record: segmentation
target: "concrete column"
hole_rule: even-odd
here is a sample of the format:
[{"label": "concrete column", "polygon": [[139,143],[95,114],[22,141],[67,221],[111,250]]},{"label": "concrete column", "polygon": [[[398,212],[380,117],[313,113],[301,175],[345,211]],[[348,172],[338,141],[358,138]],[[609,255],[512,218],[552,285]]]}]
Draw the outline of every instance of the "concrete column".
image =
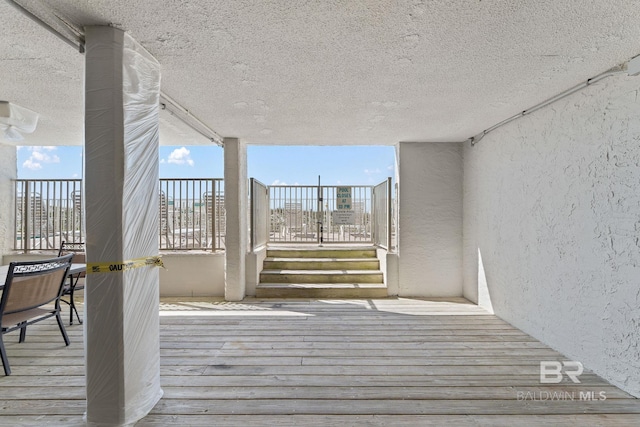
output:
[{"label": "concrete column", "polygon": [[247,162],[246,145],[236,138],[224,138],[224,176],[226,223],[226,231],[225,250],[226,254],[225,271],[225,299],[229,301],[239,301],[245,298],[246,292],[246,283],[245,258],[248,251],[248,203]]},{"label": "concrete column", "polygon": [[14,183],[12,180],[17,178],[16,147],[10,145],[0,144],[0,246],[1,254],[8,254],[12,252],[13,248],[14,229],[12,228],[14,213],[15,189]]},{"label": "concrete column", "polygon": [[460,143],[400,143],[397,150],[399,166],[399,189],[398,246],[399,262],[398,266],[399,296],[442,297],[462,296],[462,180],[463,176],[462,147]]},{"label": "concrete column", "polygon": [[[85,294],[85,317],[87,424],[93,426],[118,426],[131,425],[148,413],[162,396],[159,378],[159,281],[157,268],[147,266],[126,270],[117,267],[124,262],[158,254],[158,111],[160,75],[158,62],[129,36],[120,30],[109,27],[86,27],[85,108],[86,179],[84,192],[86,209],[86,236],[88,273]],[[92,267],[107,264],[106,272],[93,272]]]}]

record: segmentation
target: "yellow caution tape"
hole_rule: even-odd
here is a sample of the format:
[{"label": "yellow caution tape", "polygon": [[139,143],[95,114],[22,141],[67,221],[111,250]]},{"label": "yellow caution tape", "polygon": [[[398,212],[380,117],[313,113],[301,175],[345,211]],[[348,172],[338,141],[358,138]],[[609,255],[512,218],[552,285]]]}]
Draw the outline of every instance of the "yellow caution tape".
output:
[{"label": "yellow caution tape", "polygon": [[154,256],[150,257],[144,257],[120,262],[106,263],[87,263],[87,274],[96,273],[105,273],[120,272],[147,266],[165,268],[161,256]]}]

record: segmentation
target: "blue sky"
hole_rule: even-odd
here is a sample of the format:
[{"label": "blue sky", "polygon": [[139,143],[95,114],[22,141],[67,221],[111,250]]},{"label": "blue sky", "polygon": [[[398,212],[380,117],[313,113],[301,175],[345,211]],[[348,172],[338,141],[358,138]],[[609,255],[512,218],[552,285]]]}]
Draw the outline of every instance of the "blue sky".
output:
[{"label": "blue sky", "polygon": [[[394,177],[394,148],[389,146],[251,146],[247,148],[248,158],[248,175],[255,178],[268,185],[316,185],[319,174],[323,185],[367,185],[378,184],[390,176]],[[82,146],[57,146],[55,147],[19,147],[17,154],[18,179],[63,179],[80,178],[82,174]],[[160,178],[187,178],[204,177],[219,178],[223,177],[223,149],[216,146],[189,146],[185,147],[164,146],[160,148]]]}]

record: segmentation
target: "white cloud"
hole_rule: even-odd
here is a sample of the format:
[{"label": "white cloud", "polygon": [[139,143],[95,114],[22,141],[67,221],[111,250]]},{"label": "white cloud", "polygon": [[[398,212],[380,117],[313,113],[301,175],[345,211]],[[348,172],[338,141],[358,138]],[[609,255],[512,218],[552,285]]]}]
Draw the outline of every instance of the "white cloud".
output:
[{"label": "white cloud", "polygon": [[32,161],[32,159],[27,159],[23,164],[22,166],[28,169],[35,170],[37,170],[42,169],[42,165],[39,163]]},{"label": "white cloud", "polygon": [[280,181],[279,179],[275,179],[277,180],[273,181],[271,185],[287,185],[287,183],[283,181]]},{"label": "white cloud", "polygon": [[375,169],[364,169],[364,173],[367,175],[381,174],[381,170],[377,168]]},{"label": "white cloud", "polygon": [[24,162],[22,166],[28,169],[34,170],[38,170],[43,168],[43,164],[60,163],[60,159],[57,155],[52,153],[54,151],[58,148],[54,146],[34,146],[32,147],[28,147],[28,149],[31,153],[30,157]]},{"label": "white cloud", "polygon": [[190,151],[184,147],[180,147],[182,148],[175,149],[169,156],[167,160],[168,163],[173,164],[194,166],[194,162],[190,155]]}]

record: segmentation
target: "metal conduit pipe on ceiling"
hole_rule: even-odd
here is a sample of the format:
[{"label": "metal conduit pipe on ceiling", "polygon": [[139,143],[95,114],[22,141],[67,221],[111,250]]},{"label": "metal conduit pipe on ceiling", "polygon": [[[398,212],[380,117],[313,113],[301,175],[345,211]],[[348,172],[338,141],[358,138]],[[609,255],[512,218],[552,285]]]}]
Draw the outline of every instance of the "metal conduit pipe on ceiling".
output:
[{"label": "metal conduit pipe on ceiling", "polygon": [[[71,34],[65,34],[56,29],[52,23],[47,22],[45,17],[37,15],[23,6],[15,0],[5,0],[11,5],[33,21],[45,29],[82,54],[85,50],[85,46],[84,33],[80,27],[70,23],[54,13],[51,14],[63,27],[68,29]],[[223,137],[216,132],[195,116],[191,112],[161,90],[160,95],[160,107],[168,112],[180,120],[192,129],[220,147],[223,147]]]},{"label": "metal conduit pipe on ceiling", "polygon": [[[612,68],[602,73],[576,85],[534,106],[504,120],[467,139],[465,142],[469,142],[474,147],[485,135],[517,119],[523,117],[554,103],[585,88],[608,77],[620,74],[627,73],[629,68],[628,64],[633,61],[640,61],[640,55],[621,65]],[[634,74],[629,73],[629,75],[638,75]]]}]

